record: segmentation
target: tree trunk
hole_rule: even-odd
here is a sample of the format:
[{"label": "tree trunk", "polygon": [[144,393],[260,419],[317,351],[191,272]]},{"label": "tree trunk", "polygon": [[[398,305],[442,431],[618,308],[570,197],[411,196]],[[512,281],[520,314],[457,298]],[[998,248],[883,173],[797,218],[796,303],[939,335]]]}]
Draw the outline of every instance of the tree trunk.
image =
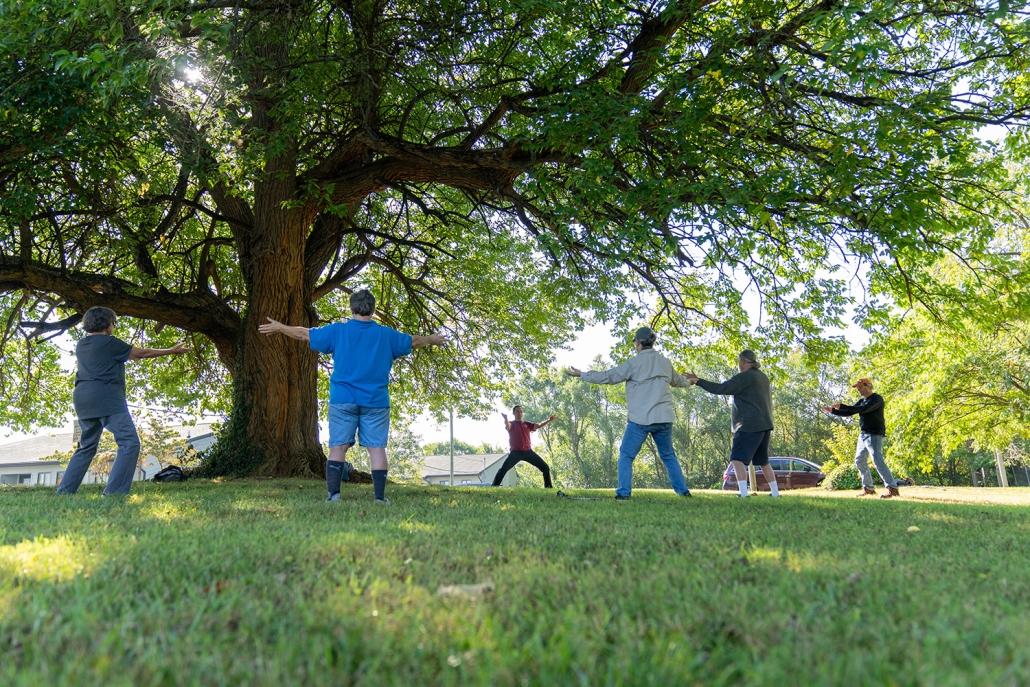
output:
[{"label": "tree trunk", "polygon": [[292,196],[292,188],[274,188],[281,183],[271,179],[256,195],[255,214],[259,224],[256,234],[261,237],[250,252],[250,286],[249,313],[242,335],[243,356],[235,380],[237,387],[237,409],[247,412],[246,434],[261,457],[254,474],[280,477],[322,475],[326,458],[319,443],[317,383],[317,355],[306,343],[281,335],[261,335],[256,328],[269,317],[292,326],[310,327],[315,325],[309,290],[304,281],[304,244],[309,222],[298,212],[281,209],[280,198]]}]

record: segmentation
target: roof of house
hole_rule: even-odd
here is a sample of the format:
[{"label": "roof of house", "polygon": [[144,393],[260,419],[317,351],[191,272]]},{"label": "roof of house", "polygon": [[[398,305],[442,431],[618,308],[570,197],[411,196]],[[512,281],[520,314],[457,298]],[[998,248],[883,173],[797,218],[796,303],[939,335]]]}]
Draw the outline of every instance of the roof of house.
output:
[{"label": "roof of house", "polygon": [[[36,465],[40,464],[41,459],[58,452],[66,452],[72,449],[72,433],[61,433],[36,437],[0,446],[0,466],[8,466],[13,467],[21,464]],[[55,460],[48,462],[59,463]]]},{"label": "roof of house", "polygon": [[[43,459],[58,452],[67,452],[73,449],[72,432],[62,432],[52,434],[42,435],[0,446],[0,467],[11,467],[23,464],[34,466],[51,462]],[[195,439],[204,434],[211,433],[210,424],[191,426],[178,426],[171,428],[178,431],[181,437]]]},{"label": "roof of house", "polygon": [[[494,453],[490,454],[454,454],[454,475],[478,475],[491,466],[506,457],[508,453]],[[433,476],[450,475],[450,454],[426,456],[421,470],[423,478]]]}]

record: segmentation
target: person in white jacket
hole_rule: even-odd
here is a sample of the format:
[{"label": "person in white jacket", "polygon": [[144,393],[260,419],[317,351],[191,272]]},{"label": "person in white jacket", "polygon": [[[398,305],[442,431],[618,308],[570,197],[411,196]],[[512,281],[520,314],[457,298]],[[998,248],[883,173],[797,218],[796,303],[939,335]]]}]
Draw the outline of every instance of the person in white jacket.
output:
[{"label": "person in white jacket", "polygon": [[631,493],[633,463],[648,435],[652,437],[665,467],[672,487],[677,494],[687,497],[691,496],[672,444],[672,426],[675,416],[670,387],[690,387],[690,380],[674,371],[670,361],[653,349],[657,335],[647,326],[636,331],[634,342],[637,355],[618,366],[606,371],[581,371],[574,367],[566,370],[566,374],[594,384],[626,384],[625,392],[628,411],[627,425],[620,447],[616,500],[629,500]]}]

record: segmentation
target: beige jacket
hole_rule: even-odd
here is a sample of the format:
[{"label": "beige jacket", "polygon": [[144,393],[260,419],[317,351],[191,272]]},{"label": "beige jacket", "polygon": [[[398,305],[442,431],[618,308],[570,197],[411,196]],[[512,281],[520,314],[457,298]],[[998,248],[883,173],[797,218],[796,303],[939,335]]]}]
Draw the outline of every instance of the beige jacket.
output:
[{"label": "beige jacket", "polygon": [[587,371],[582,373],[580,379],[585,382],[596,384],[611,384],[626,383],[625,391],[629,421],[643,425],[674,422],[675,416],[670,387],[687,387],[691,384],[685,377],[675,372],[670,361],[662,355],[652,349],[645,349],[619,366],[606,371]]}]

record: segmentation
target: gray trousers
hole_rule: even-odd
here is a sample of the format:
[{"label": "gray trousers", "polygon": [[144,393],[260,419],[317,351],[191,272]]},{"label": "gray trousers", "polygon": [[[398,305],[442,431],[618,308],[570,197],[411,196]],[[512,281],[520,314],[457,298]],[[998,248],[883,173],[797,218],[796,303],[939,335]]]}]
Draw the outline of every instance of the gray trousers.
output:
[{"label": "gray trousers", "polygon": [[896,487],[897,483],[885,461],[883,451],[884,436],[870,434],[863,432],[859,436],[855,460],[856,466],[861,476],[863,487],[871,489],[874,485],[871,473],[868,464],[868,457],[872,457],[875,466],[886,487]]},{"label": "gray trousers", "polygon": [[79,446],[73,455],[57,490],[57,494],[74,494],[79,487],[95,456],[103,430],[108,429],[114,436],[118,449],[104,493],[109,494],[128,494],[137,465],[140,451],[140,441],[131,416],[127,413],[121,413],[106,417],[78,419],[82,431]]}]

